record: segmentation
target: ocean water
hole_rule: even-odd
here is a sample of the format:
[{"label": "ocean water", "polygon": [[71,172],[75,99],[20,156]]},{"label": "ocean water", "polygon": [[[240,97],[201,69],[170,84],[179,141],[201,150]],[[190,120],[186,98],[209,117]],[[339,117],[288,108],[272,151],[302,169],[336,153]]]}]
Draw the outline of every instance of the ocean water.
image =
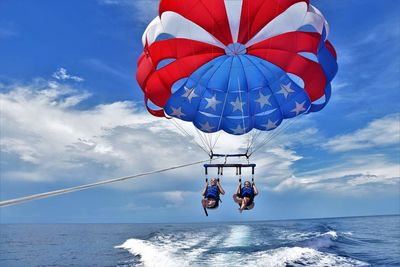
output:
[{"label": "ocean water", "polygon": [[364,217],[256,222],[240,223],[162,224],[2,224],[0,234],[0,266],[120,266],[241,266],[245,265],[254,266],[400,266],[400,216],[383,216],[379,217]]}]

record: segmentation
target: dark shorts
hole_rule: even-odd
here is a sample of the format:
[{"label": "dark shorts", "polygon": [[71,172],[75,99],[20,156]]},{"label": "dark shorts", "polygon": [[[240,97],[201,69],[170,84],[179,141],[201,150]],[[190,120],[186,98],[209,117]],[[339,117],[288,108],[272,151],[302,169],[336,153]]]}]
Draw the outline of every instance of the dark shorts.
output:
[{"label": "dark shorts", "polygon": [[208,200],[214,200],[215,202],[214,206],[210,207],[206,207],[209,209],[213,209],[218,207],[219,205],[219,200],[214,198],[205,198]]},{"label": "dark shorts", "polygon": [[250,199],[248,203],[247,202],[246,207],[252,205],[253,203],[254,198],[246,196],[244,196],[240,198],[244,199],[244,197],[246,197]]}]

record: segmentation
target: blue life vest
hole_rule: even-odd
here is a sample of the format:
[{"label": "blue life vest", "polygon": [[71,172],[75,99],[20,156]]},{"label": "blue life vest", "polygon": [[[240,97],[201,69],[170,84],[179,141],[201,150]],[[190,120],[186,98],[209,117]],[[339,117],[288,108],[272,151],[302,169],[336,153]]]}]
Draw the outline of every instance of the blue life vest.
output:
[{"label": "blue life vest", "polygon": [[219,198],[219,191],[218,186],[214,185],[212,185],[207,188],[206,196],[204,197],[208,198],[212,198],[218,200]]},{"label": "blue life vest", "polygon": [[246,197],[253,198],[254,196],[254,191],[252,187],[243,187],[241,190],[241,195],[242,197]]}]

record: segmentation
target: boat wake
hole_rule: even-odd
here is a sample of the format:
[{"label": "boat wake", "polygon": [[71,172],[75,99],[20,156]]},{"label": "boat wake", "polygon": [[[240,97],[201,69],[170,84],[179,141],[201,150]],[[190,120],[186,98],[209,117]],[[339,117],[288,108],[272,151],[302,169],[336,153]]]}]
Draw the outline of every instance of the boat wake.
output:
[{"label": "boat wake", "polygon": [[326,252],[324,249],[333,246],[339,237],[338,233],[332,230],[325,232],[307,232],[287,233],[283,236],[287,242],[276,245],[266,242],[262,244],[255,244],[252,240],[260,240],[257,232],[247,225],[232,225],[229,230],[210,232],[204,231],[177,233],[172,235],[157,233],[148,240],[144,240],[132,238],[127,240],[121,245],[116,247],[126,250],[138,258],[138,262],[134,265],[147,266],[227,266],[248,265],[249,263],[253,266],[270,266],[274,267],[283,266],[366,266],[370,264],[358,260]]}]

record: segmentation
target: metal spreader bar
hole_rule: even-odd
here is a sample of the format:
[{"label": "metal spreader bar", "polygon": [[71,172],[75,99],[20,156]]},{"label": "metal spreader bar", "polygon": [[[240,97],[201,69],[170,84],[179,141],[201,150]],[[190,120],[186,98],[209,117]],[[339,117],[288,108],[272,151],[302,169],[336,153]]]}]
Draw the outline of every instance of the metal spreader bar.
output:
[{"label": "metal spreader bar", "polygon": [[214,157],[226,157],[224,158],[233,157],[244,157],[248,158],[250,157],[247,153],[237,154],[216,154],[212,153],[210,156],[211,160]]},{"label": "metal spreader bar", "polygon": [[228,164],[224,163],[226,164],[204,164],[205,172],[206,176],[208,173],[208,168],[218,168],[220,174],[220,170],[222,173],[223,168],[235,168],[239,169],[240,173],[242,168],[252,168],[252,174],[254,174],[254,169],[255,171],[256,164]]}]

